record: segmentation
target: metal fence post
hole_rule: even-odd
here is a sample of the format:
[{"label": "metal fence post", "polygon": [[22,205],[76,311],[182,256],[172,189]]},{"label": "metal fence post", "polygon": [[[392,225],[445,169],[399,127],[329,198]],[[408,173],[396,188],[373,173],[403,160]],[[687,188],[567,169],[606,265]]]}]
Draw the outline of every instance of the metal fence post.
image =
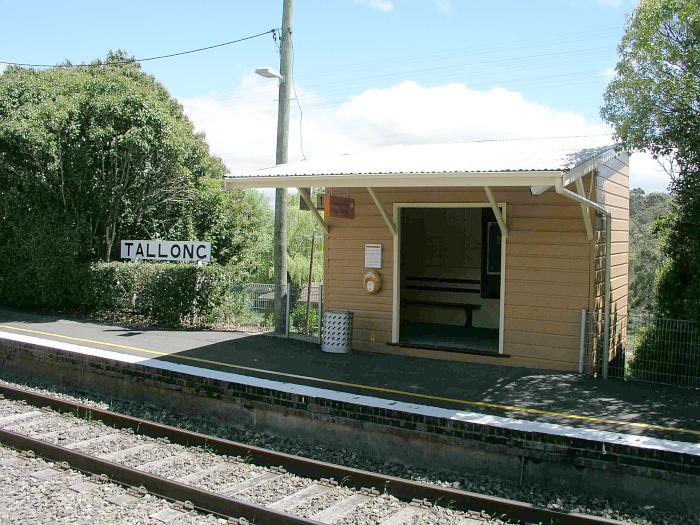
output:
[{"label": "metal fence post", "polygon": [[579,351],[579,363],[578,370],[579,374],[583,374],[584,372],[585,351],[586,347],[586,339],[587,317],[587,311],[585,308],[581,310],[580,332]]},{"label": "metal fence post", "polygon": [[323,343],[322,342],[322,328],[323,306],[323,284],[319,284],[318,301],[318,332],[319,344]]},{"label": "metal fence post", "polygon": [[290,308],[290,302],[291,290],[292,284],[287,282],[286,299],[286,305],[285,312],[286,310],[285,329],[285,337],[289,338],[290,328],[291,315]]}]

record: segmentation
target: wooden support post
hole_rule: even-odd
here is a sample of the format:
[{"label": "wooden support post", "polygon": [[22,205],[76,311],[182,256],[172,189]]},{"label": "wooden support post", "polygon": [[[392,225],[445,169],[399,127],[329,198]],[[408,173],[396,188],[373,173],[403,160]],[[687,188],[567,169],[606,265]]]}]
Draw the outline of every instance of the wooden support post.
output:
[{"label": "wooden support post", "polygon": [[[587,238],[590,242],[593,238],[593,231],[591,219],[589,209],[584,203],[580,203],[580,207],[586,231]],[[586,198],[583,182],[581,178],[576,178],[575,183],[577,192],[581,197]]]},{"label": "wooden support post", "polygon": [[310,303],[312,282],[313,266],[315,250],[315,232],[312,232],[311,248],[309,268],[308,277],[308,283],[306,303],[305,333],[307,335],[309,335]]},{"label": "wooden support post", "polygon": [[501,210],[497,204],[495,199],[491,190],[488,186],[484,186],[484,190],[500,228],[502,237],[507,239],[508,235],[508,230],[504,219],[502,215]]},{"label": "wooden support post", "polygon": [[366,187],[369,193],[380,213],[389,229],[394,237],[397,235],[396,227],[384,208],[379,199],[374,191],[372,187]]},{"label": "wooden support post", "polygon": [[328,224],[326,223],[318,210],[311,200],[310,196],[306,194],[306,192],[302,191],[302,188],[298,188],[300,196],[305,202],[316,220],[325,232],[328,233],[329,229]]}]

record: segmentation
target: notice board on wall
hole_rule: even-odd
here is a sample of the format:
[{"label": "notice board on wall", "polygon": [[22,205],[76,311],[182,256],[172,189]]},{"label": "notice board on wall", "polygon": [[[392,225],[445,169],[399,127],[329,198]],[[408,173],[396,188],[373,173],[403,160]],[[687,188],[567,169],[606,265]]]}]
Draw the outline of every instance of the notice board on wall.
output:
[{"label": "notice board on wall", "polygon": [[355,219],[355,200],[352,198],[342,197],[335,195],[325,195],[324,212],[325,217],[341,218],[348,219]]},{"label": "notice board on wall", "polygon": [[365,244],[365,267],[370,268],[381,269],[382,265],[382,244]]}]

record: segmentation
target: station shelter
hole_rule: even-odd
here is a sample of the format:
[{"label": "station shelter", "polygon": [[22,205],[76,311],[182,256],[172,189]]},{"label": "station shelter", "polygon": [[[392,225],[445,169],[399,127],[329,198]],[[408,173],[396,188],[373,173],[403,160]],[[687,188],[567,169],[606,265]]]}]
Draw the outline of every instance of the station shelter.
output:
[{"label": "station shelter", "polygon": [[581,368],[585,315],[598,319],[598,338],[603,364],[611,360],[626,336],[628,274],[629,156],[611,144],[590,138],[551,138],[420,145],[398,145],[330,158],[292,163],[226,176],[226,188],[319,188],[325,198],[312,200],[306,190],[299,193],[325,231],[323,308],[354,312],[353,349],[451,360],[574,371]]}]

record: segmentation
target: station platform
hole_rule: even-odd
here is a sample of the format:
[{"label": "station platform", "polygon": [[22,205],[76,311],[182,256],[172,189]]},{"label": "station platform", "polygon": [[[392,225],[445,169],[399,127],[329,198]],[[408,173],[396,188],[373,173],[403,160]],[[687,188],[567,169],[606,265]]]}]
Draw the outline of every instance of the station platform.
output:
[{"label": "station platform", "polygon": [[79,391],[100,393],[103,397],[153,405],[180,414],[214,419],[216,423],[285,436],[322,448],[358,452],[382,463],[395,462],[435,471],[444,470],[487,475],[522,483],[560,487],[606,497],[610,495],[671,509],[700,511],[700,392],[588,377],[570,373],[491,366],[382,354],[323,354],[318,344],[269,336],[229,332],[146,330],[92,322],[77,318],[59,318],[0,310],[0,379],[31,378]]},{"label": "station platform", "polygon": [[205,375],[209,370],[274,381],[284,385],[300,385],[399,402],[493,416],[521,421],[535,422],[696,444],[700,455],[700,392],[648,384],[599,379],[572,373],[443,361],[430,359],[370,353],[328,354],[321,352],[318,344],[264,335],[250,335],[236,332],[140,330],[70,318],[63,318],[0,310],[0,338],[11,334],[77,345],[81,348],[102,350],[155,362],[167,362],[192,367],[192,373]]}]

